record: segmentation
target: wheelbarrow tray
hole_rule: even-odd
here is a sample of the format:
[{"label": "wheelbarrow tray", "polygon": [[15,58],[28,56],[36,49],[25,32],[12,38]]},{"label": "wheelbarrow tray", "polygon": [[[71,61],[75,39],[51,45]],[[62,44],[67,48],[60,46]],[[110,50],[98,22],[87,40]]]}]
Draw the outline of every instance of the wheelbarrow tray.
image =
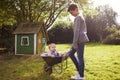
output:
[{"label": "wheelbarrow tray", "polygon": [[[63,69],[66,69],[67,67],[67,57],[63,56],[56,57],[52,57],[43,55],[43,57],[41,54],[42,59],[47,63],[44,65],[44,70],[50,74],[52,73],[52,68],[54,68],[55,72],[56,70],[56,73],[60,74],[58,73],[62,73]],[[62,63],[65,59],[66,65],[65,63],[65,67],[64,68]],[[56,66],[60,68],[58,69],[53,65],[57,65]],[[53,66],[54,66],[55,67],[53,67]]]},{"label": "wheelbarrow tray", "polygon": [[62,58],[64,57],[52,57],[46,56],[42,56],[42,57],[46,63],[50,66],[53,66],[54,65],[62,62]]}]

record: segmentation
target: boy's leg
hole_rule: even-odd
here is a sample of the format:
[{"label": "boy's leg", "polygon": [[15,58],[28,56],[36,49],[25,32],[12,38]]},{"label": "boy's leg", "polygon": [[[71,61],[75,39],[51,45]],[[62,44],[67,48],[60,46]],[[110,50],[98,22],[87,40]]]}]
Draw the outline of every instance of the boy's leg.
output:
[{"label": "boy's leg", "polygon": [[71,59],[75,65],[77,70],[79,70],[79,67],[78,62],[74,54],[75,54],[76,50],[72,47],[70,51],[69,50],[69,55]]},{"label": "boy's leg", "polygon": [[81,44],[78,44],[77,56],[78,58],[79,70],[78,69],[80,76],[80,77],[84,77],[84,43],[79,43]]}]

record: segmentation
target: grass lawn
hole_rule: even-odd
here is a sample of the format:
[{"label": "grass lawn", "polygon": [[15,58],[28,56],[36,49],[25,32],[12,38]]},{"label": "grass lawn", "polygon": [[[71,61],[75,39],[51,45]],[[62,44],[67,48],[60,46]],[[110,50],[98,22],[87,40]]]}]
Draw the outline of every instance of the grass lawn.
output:
[{"label": "grass lawn", "polygon": [[[39,55],[27,56],[17,56],[9,54],[2,54],[4,53],[0,54],[0,80],[70,80],[70,76],[75,74],[76,72],[75,66],[73,64],[70,58],[68,58],[68,68],[61,73],[62,74],[57,74],[53,71],[52,75],[49,76],[48,74],[43,71],[43,66],[45,62],[41,59]],[[120,80],[120,45],[105,45],[97,43],[88,43],[90,44],[86,44],[85,49],[85,80]],[[57,44],[57,50],[60,52],[65,52],[69,50],[70,46],[70,44]]]}]

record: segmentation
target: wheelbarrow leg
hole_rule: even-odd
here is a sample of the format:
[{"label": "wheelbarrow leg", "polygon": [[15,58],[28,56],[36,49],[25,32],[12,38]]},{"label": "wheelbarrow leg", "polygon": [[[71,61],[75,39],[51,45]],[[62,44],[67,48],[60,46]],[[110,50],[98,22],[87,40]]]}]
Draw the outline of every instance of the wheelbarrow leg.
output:
[{"label": "wheelbarrow leg", "polygon": [[44,67],[44,71],[46,72],[50,75],[52,72],[52,66],[50,66],[47,64],[45,64]]}]

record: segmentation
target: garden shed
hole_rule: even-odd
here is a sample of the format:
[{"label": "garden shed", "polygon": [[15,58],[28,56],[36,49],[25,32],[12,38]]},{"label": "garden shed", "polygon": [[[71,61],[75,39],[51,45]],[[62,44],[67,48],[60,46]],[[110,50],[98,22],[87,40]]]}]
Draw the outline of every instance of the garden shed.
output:
[{"label": "garden shed", "polygon": [[20,23],[17,27],[15,31],[14,30],[15,38],[15,55],[31,54],[36,54],[41,53],[45,51],[45,46],[48,39],[48,37],[43,23]]}]

